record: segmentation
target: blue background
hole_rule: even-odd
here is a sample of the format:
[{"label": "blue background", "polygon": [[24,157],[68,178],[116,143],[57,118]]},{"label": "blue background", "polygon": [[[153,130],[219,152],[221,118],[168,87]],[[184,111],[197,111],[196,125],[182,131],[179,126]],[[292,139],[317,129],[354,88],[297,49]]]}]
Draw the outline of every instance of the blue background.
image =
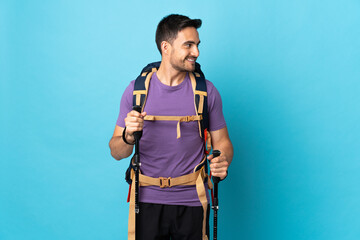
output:
[{"label": "blue background", "polygon": [[219,239],[275,240],[360,240],[360,156],[360,109],[360,2],[355,0],[333,1],[240,0],[236,1],[69,1],[4,1],[0,2],[0,104],[1,110],[0,159],[0,239],[126,239],[128,207],[126,201],[128,186],[123,179],[128,160],[117,162],[110,155],[108,144],[116,122],[121,95],[128,84],[148,62],[161,60],[154,41],[156,26],[162,17],[170,13],[179,13],[203,20],[203,26],[199,30],[201,41],[199,61],[208,79],[214,83],[222,95],[225,115],[235,151],[229,178],[220,185]]}]

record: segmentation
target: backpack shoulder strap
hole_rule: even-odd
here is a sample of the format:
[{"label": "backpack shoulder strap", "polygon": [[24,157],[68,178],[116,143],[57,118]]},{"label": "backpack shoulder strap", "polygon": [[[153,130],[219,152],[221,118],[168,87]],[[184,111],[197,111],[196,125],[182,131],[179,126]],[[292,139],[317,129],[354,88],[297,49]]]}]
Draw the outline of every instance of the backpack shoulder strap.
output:
[{"label": "backpack shoulder strap", "polygon": [[192,73],[190,73],[190,76],[193,88],[194,93],[194,97],[195,109],[198,115],[202,117],[202,119],[199,123],[200,136],[204,139],[209,125],[208,111],[207,96],[207,89],[205,77],[202,71],[201,72],[200,64],[196,63],[195,71]]},{"label": "backpack shoulder strap", "polygon": [[135,105],[141,106],[142,111],[143,111],[145,104],[147,96],[150,80],[153,73],[156,72],[160,65],[160,62],[149,63],[146,67],[145,66],[142,70],[140,74],[135,81],[133,93],[133,106],[137,106]]},{"label": "backpack shoulder strap", "polygon": [[[199,63],[195,63],[195,70],[193,73],[189,73],[193,87],[195,108],[197,115],[201,116],[202,120],[199,120],[199,127],[200,135],[204,140],[209,124],[208,112],[207,95],[207,89],[205,77],[202,71]],[[143,112],[146,101],[150,80],[153,73],[157,71],[160,66],[160,62],[154,62],[149,64],[143,68],[140,74],[135,81],[133,93],[133,106],[137,105],[141,106]]]}]

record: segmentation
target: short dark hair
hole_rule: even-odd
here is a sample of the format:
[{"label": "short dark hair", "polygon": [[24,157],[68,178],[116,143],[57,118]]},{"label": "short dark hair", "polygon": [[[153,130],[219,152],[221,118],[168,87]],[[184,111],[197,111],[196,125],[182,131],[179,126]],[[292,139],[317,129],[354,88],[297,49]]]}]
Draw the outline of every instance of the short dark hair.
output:
[{"label": "short dark hair", "polygon": [[157,27],[156,33],[156,37],[155,42],[156,40],[157,47],[161,55],[161,42],[163,41],[167,41],[171,43],[177,36],[178,32],[187,27],[193,27],[197,29],[201,27],[202,23],[202,19],[190,19],[189,17],[177,14],[172,14],[163,18],[159,23]]}]

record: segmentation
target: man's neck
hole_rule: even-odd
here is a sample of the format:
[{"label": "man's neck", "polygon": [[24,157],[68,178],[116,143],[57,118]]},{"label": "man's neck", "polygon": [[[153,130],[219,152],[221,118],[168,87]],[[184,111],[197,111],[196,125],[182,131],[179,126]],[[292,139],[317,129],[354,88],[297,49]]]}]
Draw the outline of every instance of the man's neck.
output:
[{"label": "man's neck", "polygon": [[158,70],[156,74],[157,74],[158,79],[164,84],[170,86],[176,86],[183,82],[187,73],[188,72],[185,72],[179,71],[173,68],[170,63],[164,63],[166,62],[162,61]]}]

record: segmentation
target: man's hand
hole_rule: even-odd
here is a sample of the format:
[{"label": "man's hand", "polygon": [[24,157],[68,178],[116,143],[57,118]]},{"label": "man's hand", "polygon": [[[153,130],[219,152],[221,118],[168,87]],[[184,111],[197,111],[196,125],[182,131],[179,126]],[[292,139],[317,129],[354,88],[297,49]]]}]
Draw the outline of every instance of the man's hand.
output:
[{"label": "man's hand", "polygon": [[134,132],[143,130],[144,120],[145,115],[146,117],[146,112],[144,112],[140,113],[134,110],[132,110],[132,111],[128,113],[126,118],[124,119],[126,128],[125,135],[126,140],[130,143],[135,141],[134,136]]},{"label": "man's hand", "polygon": [[227,175],[227,171],[229,166],[229,162],[228,162],[225,154],[223,152],[219,157],[213,158],[213,155],[209,155],[207,158],[210,162],[210,168],[212,176],[219,177],[222,181]]}]

